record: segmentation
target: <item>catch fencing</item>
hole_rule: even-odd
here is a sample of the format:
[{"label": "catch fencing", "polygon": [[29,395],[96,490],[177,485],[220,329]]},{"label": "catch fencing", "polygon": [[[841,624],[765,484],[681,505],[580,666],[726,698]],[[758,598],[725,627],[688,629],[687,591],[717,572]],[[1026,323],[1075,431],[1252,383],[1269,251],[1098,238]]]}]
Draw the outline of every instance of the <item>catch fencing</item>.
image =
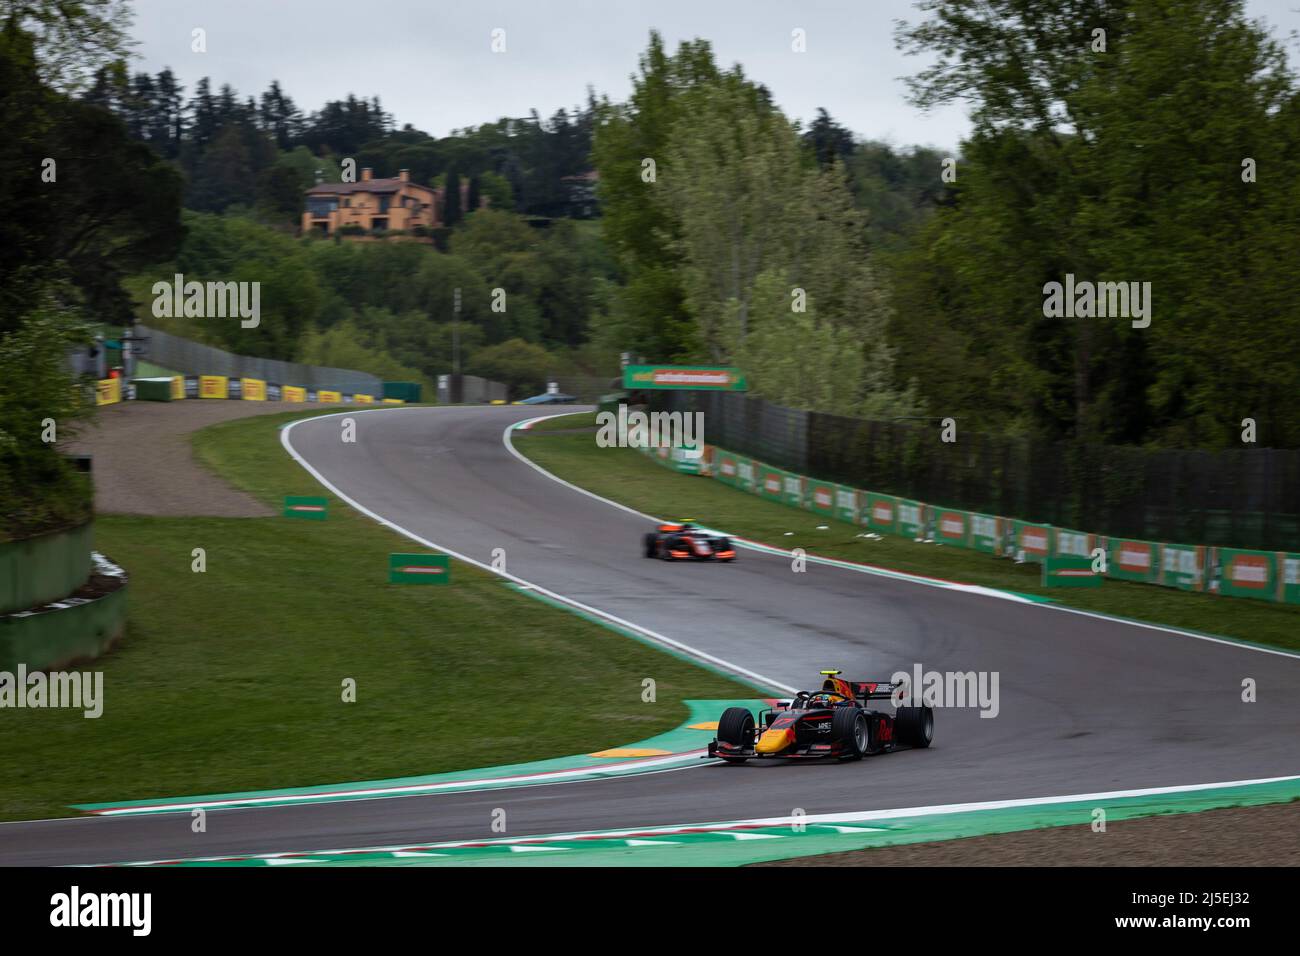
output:
[{"label": "catch fencing", "polygon": [[703,411],[705,442],[798,474],[907,499],[943,503],[943,507],[983,514],[1012,515],[1025,522],[1078,529],[1113,538],[1155,541],[1195,541],[1215,547],[1300,552],[1300,450],[1238,449],[1219,451],[1167,450],[1045,441],[972,432],[958,422],[955,442],[942,442],[940,421],[875,421],[781,407],[741,393],[664,390],[648,394],[654,411]]},{"label": "catch fencing", "polygon": [[144,326],[137,326],[137,338],[148,339],[141,354],[151,363],[192,375],[223,376],[232,379],[252,379],[266,382],[287,383],[308,388],[383,396],[383,381],[376,376],[356,370],[312,365],[239,355]]}]

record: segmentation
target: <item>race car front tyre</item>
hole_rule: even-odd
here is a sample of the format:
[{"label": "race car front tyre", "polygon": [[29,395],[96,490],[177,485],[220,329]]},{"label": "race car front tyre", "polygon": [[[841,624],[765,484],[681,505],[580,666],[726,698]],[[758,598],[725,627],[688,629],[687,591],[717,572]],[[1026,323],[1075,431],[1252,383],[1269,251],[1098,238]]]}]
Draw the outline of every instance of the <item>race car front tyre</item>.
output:
[{"label": "race car front tyre", "polygon": [[649,558],[654,558],[656,554],[657,536],[653,533],[647,533],[644,537],[644,557]]},{"label": "race car front tyre", "polygon": [[718,561],[727,562],[734,560],[734,549],[728,537],[718,538],[714,545],[714,553],[723,552],[733,552],[731,557],[718,558]]},{"label": "race car front tyre", "polygon": [[903,743],[919,749],[929,748],[933,735],[933,710],[927,706],[919,707],[899,707],[895,718],[896,736]]},{"label": "race car front tyre", "polygon": [[832,722],[832,737],[841,743],[840,760],[860,760],[870,749],[870,728],[868,719],[862,711],[852,707],[841,707],[835,711]]},{"label": "race car front tyre", "polygon": [[[754,747],[755,737],[755,724],[753,716],[746,707],[731,707],[724,711],[718,723],[717,739],[721,742],[748,749]],[[729,762],[742,763],[747,757],[724,757]]]}]

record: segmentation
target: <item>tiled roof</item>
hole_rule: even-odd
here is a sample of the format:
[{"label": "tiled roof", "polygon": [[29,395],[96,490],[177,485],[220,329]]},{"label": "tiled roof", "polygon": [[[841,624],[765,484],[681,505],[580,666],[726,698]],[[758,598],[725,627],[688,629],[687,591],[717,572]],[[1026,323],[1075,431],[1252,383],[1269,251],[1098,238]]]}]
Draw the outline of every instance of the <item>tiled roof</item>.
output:
[{"label": "tiled roof", "polygon": [[410,182],[404,182],[397,178],[385,178],[349,183],[324,183],[314,186],[307,190],[307,194],[323,194],[330,195],[359,193],[394,193],[404,186],[409,186],[430,192],[434,192],[431,188]]}]

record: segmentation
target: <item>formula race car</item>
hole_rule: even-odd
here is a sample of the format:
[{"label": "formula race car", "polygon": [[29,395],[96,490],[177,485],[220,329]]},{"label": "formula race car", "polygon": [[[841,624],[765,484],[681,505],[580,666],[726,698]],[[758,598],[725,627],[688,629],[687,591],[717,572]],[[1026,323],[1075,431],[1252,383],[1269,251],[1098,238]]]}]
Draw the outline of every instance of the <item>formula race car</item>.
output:
[{"label": "formula race car", "polygon": [[719,720],[717,738],[708,745],[708,757],[741,764],[750,758],[817,758],[832,757],[842,760],[856,760],[868,755],[892,751],[903,745],[918,748],[930,747],[933,733],[933,711],[927,706],[899,706],[893,715],[868,708],[871,700],[889,700],[900,685],[882,682],[851,682],[839,678],[839,670],[826,670],[821,692],[800,691],[792,700],[779,702],[776,708],[760,711],[761,731],[747,707],[728,707]]},{"label": "formula race car", "polygon": [[644,536],[643,551],[645,558],[660,558],[666,560],[709,560],[730,561],[735,558],[735,550],[727,537],[710,533],[696,526],[690,519],[661,524],[653,531]]}]

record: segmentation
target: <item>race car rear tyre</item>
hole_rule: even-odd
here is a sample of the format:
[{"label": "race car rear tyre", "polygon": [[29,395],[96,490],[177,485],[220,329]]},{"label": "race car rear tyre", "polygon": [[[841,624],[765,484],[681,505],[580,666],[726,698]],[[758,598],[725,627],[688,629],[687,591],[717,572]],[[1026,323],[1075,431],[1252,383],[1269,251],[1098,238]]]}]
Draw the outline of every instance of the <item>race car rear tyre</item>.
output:
[{"label": "race car rear tyre", "polygon": [[681,549],[681,539],[677,537],[669,537],[662,540],[660,547],[659,556],[665,560],[669,561],[674,560],[671,552],[675,549]]},{"label": "race car rear tyre", "polygon": [[929,748],[933,735],[933,710],[927,706],[919,707],[899,707],[895,718],[896,736],[903,743],[919,749]]},{"label": "race car rear tyre", "polygon": [[[746,707],[731,707],[724,711],[718,723],[717,739],[721,742],[748,749],[754,747],[755,735],[755,724],[753,716]],[[724,757],[728,762],[743,763],[747,757]]]},{"label": "race car rear tyre", "polygon": [[644,537],[644,557],[649,558],[654,558],[656,554],[657,536],[653,533],[647,533]]},{"label": "race car rear tyre", "polygon": [[865,713],[853,707],[841,707],[835,711],[832,722],[832,737],[841,743],[840,760],[859,760],[870,750],[870,725]]}]

